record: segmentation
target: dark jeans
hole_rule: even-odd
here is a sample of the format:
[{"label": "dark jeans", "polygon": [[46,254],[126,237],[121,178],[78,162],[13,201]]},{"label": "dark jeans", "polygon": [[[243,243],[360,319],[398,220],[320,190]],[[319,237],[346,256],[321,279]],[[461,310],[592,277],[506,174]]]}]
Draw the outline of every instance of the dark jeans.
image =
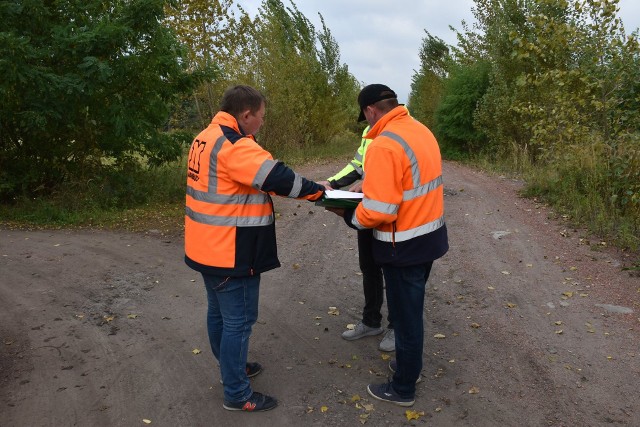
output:
[{"label": "dark jeans", "polygon": [[[381,311],[382,305],[384,301],[384,284],[382,271],[380,266],[374,261],[372,249],[373,235],[373,229],[357,230],[359,258],[359,264],[363,279],[363,288],[365,300],[362,316],[362,322],[367,326],[375,328],[381,327],[382,316]],[[387,319],[389,324],[388,328],[393,330],[393,326],[390,314]]]},{"label": "dark jeans", "polygon": [[392,381],[392,387],[399,395],[405,398],[413,398],[415,394],[415,384],[422,369],[424,334],[423,315],[426,284],[432,267],[432,261],[421,265],[402,267],[383,266],[383,271],[386,284],[387,303],[390,315],[394,319],[395,331],[395,344],[397,368]]}]

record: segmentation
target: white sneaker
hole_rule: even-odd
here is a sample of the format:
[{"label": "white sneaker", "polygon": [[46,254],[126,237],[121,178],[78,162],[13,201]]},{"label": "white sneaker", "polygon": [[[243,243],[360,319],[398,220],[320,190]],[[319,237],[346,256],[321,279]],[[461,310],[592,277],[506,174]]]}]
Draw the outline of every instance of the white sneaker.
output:
[{"label": "white sneaker", "polygon": [[391,352],[395,351],[395,336],[394,329],[387,329],[387,330],[382,340],[379,345],[379,350],[387,352]]},{"label": "white sneaker", "polygon": [[356,324],[355,329],[342,332],[342,337],[346,340],[354,340],[359,339],[366,336],[370,336],[379,335],[385,331],[381,328],[374,328],[364,325],[361,321]]}]

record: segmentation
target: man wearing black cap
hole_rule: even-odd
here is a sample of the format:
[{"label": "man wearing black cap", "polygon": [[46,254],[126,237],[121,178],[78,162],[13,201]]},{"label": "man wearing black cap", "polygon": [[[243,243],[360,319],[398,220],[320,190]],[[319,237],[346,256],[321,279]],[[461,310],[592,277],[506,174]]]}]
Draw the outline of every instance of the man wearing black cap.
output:
[{"label": "man wearing black cap", "polygon": [[358,97],[361,119],[366,119],[372,128],[364,138],[372,139],[364,163],[363,200],[356,209],[332,210],[343,215],[348,225],[359,230],[373,229],[373,254],[376,262],[382,266],[386,286],[387,306],[394,323],[396,358],[388,364],[394,375],[388,383],[368,385],[368,393],[375,398],[404,406],[412,406],[415,401],[416,382],[420,379],[424,338],[423,312],[426,283],[434,260],[443,256],[448,250],[447,230],[444,220],[444,208],[441,155],[436,139],[428,128],[410,116],[403,106],[399,105],[394,91],[382,84],[373,84],[363,88]]}]

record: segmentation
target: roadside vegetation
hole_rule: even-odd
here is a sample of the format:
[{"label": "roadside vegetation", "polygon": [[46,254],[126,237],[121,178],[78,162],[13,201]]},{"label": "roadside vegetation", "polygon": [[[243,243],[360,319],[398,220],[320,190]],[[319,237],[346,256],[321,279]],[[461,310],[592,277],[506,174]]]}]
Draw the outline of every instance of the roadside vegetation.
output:
[{"label": "roadside vegetation", "polygon": [[[36,0],[2,2],[0,16],[4,24],[0,34],[0,95],[0,223],[9,226],[56,227],[100,227],[178,231],[183,218],[185,153],[193,136],[211,120],[225,87],[241,82],[260,88],[268,98],[268,116],[257,140],[278,158],[293,166],[325,158],[349,158],[356,146],[362,129],[353,121],[357,114],[356,98],[361,84],[341,59],[338,45],[323,19],[316,29],[291,1],[265,0],[253,19],[234,0],[177,2],[161,0],[58,2],[56,9]],[[475,25],[454,29],[458,42],[454,47],[426,32],[420,51],[421,67],[415,73],[408,103],[411,114],[435,130],[445,158],[521,177],[528,183],[524,195],[544,200],[577,224],[627,250],[640,248],[640,49],[637,30],[628,33],[617,16],[617,0],[534,0],[474,0]]]}]

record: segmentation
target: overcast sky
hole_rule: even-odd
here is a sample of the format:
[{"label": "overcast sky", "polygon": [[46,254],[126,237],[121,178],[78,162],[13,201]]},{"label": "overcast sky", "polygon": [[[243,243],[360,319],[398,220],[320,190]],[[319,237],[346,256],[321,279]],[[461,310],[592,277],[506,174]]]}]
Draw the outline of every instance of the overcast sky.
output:
[{"label": "overcast sky", "polygon": [[[322,27],[317,13],[322,13],[327,26],[340,47],[341,62],[347,64],[351,73],[364,84],[379,83],[386,84],[397,92],[401,103],[406,103],[410,90],[411,78],[420,65],[418,54],[426,29],[432,35],[440,38],[449,44],[456,45],[455,35],[448,26],[461,30],[461,20],[471,24],[474,20],[471,10],[474,5],[474,0],[293,0],[297,7],[312,23],[318,29]],[[620,0],[619,4],[621,17],[628,34],[640,26],[640,0]],[[253,17],[261,4],[261,0],[241,0],[236,1]],[[290,6],[289,0],[282,0],[285,6]]]}]

